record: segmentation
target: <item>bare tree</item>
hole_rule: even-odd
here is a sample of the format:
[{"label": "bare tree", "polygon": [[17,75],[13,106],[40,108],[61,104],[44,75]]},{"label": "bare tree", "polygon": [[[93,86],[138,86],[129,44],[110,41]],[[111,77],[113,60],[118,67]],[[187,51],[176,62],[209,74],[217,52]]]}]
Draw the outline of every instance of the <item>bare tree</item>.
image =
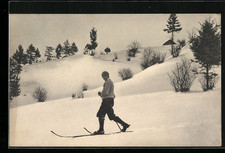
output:
[{"label": "bare tree", "polygon": [[140,48],[141,48],[141,44],[137,41],[133,41],[128,47],[128,56],[133,57],[135,57],[136,53],[138,53]]}]

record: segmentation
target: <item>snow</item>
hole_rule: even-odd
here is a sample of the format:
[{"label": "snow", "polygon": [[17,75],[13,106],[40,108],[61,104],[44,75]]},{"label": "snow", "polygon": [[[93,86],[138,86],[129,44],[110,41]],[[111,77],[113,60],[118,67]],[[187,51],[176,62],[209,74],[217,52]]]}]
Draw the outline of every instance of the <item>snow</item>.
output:
[{"label": "snow", "polygon": [[[53,61],[39,63],[23,66],[23,70],[21,74],[21,96],[17,97],[10,103],[9,112],[9,146],[64,146],[68,147],[93,146],[221,146],[221,78],[218,82],[215,89],[207,92],[203,92],[197,78],[195,81],[189,93],[175,93],[169,82],[167,74],[174,68],[175,64],[183,58],[193,59],[193,54],[187,46],[183,48],[181,54],[178,58],[173,58],[169,55],[168,48],[164,46],[153,48],[161,52],[168,52],[167,57],[164,63],[157,64],[142,71],[140,65],[143,49],[130,62],[126,60],[126,51],[118,51],[117,54],[119,58],[113,63],[114,54],[90,56],[79,54],[75,56]],[[105,70],[109,71],[110,77],[114,82],[116,98],[115,97],[114,111],[120,118],[131,125],[128,131],[133,131],[118,134],[76,138],[61,138],[54,135],[50,132],[52,130],[61,135],[75,135],[88,134],[83,128],[84,126],[91,131],[98,130],[98,120],[96,115],[102,100],[97,96],[97,92],[102,90],[102,86],[104,81],[101,77],[101,72]],[[46,102],[38,103],[32,97],[32,93],[39,84],[48,91],[48,98]],[[122,68],[130,68],[134,73],[133,79],[122,81],[118,74],[118,70]],[[119,130],[115,122],[110,121],[106,116],[105,125],[105,133],[115,132]],[[84,98],[78,99],[72,99],[71,95],[81,89],[83,83],[88,84],[88,90],[84,92]],[[213,69],[221,76],[221,67]]]}]

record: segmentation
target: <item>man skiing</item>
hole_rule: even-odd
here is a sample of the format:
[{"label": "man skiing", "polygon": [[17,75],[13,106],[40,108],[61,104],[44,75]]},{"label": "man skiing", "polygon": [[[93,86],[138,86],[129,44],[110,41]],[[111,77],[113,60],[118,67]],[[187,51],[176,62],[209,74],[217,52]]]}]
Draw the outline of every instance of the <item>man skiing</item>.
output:
[{"label": "man skiing", "polygon": [[105,81],[102,92],[98,92],[98,95],[101,96],[102,100],[102,103],[97,114],[97,115],[99,122],[99,130],[94,132],[94,134],[104,134],[104,123],[105,115],[107,114],[109,119],[119,123],[123,126],[122,132],[125,132],[126,130],[130,125],[121,120],[119,117],[114,114],[114,112],[113,108],[115,95],[114,92],[114,85],[110,78],[109,79],[109,74],[107,71],[103,71],[105,72],[102,72],[102,77]]}]

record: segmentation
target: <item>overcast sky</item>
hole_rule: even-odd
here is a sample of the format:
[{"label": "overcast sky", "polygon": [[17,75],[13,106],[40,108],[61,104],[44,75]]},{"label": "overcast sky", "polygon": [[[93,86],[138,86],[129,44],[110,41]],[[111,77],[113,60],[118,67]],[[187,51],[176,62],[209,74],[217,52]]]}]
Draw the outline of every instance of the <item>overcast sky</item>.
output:
[{"label": "overcast sky", "polygon": [[[103,51],[106,47],[110,48],[112,52],[127,49],[127,47],[133,40],[139,41],[143,47],[160,46],[170,38],[170,34],[162,30],[166,28],[167,20],[170,14],[98,14],[10,14],[9,20],[10,24],[9,30],[10,44],[10,57],[18,47],[18,45],[22,45],[25,52],[30,44],[32,44],[41,51],[42,57],[47,46],[51,46],[55,48],[59,43],[63,44],[67,38],[70,43],[75,42],[80,52],[82,52],[86,44],[90,42],[90,31],[94,26],[97,30],[97,38],[98,46],[95,51]],[[183,29],[179,33],[175,33],[175,40],[180,39],[187,39],[188,33],[192,31],[192,29],[200,27],[200,23],[210,16],[218,22],[216,23],[220,23],[221,18],[220,14],[177,14],[179,20]]]}]

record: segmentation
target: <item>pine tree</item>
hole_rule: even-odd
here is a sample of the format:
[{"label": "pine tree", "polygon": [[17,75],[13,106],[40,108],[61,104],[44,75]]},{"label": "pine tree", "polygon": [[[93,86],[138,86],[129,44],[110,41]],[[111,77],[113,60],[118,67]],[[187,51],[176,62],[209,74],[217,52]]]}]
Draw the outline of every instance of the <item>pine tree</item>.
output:
[{"label": "pine tree", "polygon": [[35,52],[35,60],[37,63],[38,58],[42,57],[41,56],[39,49],[37,48]]},{"label": "pine tree", "polygon": [[107,47],[104,51],[106,52],[106,54],[110,53],[111,51],[111,49]]},{"label": "pine tree", "polygon": [[91,46],[90,47],[91,53],[89,54],[94,55],[94,51],[92,50],[95,50],[98,45],[97,41],[96,43],[97,37],[97,31],[94,27],[91,29],[90,36]]},{"label": "pine tree", "polygon": [[56,57],[59,59],[60,58],[63,51],[63,49],[60,43],[56,48],[55,50],[56,54]]},{"label": "pine tree", "polygon": [[74,55],[77,51],[78,53],[78,49],[75,43],[73,42],[71,46],[71,54]]},{"label": "pine tree", "polygon": [[[166,31],[167,33],[171,33],[171,40],[174,41],[174,32],[178,32],[182,30],[181,25],[177,18],[176,14],[172,13],[172,15],[171,13],[167,21],[167,26],[166,24],[167,28],[162,30]],[[174,52],[174,47],[175,46],[171,45],[171,53],[173,56]]]},{"label": "pine tree", "polygon": [[45,56],[47,57],[46,61],[51,61],[53,56],[52,57],[52,53],[54,49],[54,48],[50,46],[46,46]]},{"label": "pine tree", "polygon": [[28,48],[27,51],[27,59],[29,64],[32,64],[35,60],[35,56],[36,52],[35,54],[36,50],[35,48],[32,43]]},{"label": "pine tree", "polygon": [[85,48],[84,49],[84,54],[88,54],[89,52],[92,48],[91,44],[86,44]]},{"label": "pine tree", "polygon": [[11,101],[14,97],[21,95],[20,94],[21,90],[20,89],[20,83],[19,85],[20,78],[18,77],[21,71],[22,71],[22,67],[21,66],[15,59],[11,58],[10,59],[10,84],[9,82],[10,88],[10,92],[9,97]]},{"label": "pine tree", "polygon": [[65,57],[66,55],[66,57],[70,55],[71,51],[70,44],[68,40],[68,39],[64,42],[63,51]]},{"label": "pine tree", "polygon": [[198,30],[198,34],[193,35],[191,38],[189,38],[191,42],[190,47],[190,48],[193,52],[196,60],[195,62],[199,63],[201,66],[201,73],[205,76],[206,82],[206,91],[210,89],[209,83],[217,74],[210,71],[213,65],[221,65],[221,35],[219,27],[215,22],[215,21],[210,18],[208,18],[201,24],[201,28],[202,29]]},{"label": "pine tree", "polygon": [[12,58],[18,62],[16,63],[22,64],[26,64],[27,63],[26,59],[26,55],[24,54],[24,50],[22,46],[20,44],[18,47],[18,51],[17,49],[16,51],[13,55]]},{"label": "pine tree", "polygon": [[10,100],[11,100],[15,97],[19,96],[21,92],[20,87],[20,83],[19,85],[20,78],[17,76],[10,76]]},{"label": "pine tree", "polygon": [[24,55],[22,58],[22,64],[24,64],[24,65],[28,63],[28,56],[29,55],[25,54]]}]

